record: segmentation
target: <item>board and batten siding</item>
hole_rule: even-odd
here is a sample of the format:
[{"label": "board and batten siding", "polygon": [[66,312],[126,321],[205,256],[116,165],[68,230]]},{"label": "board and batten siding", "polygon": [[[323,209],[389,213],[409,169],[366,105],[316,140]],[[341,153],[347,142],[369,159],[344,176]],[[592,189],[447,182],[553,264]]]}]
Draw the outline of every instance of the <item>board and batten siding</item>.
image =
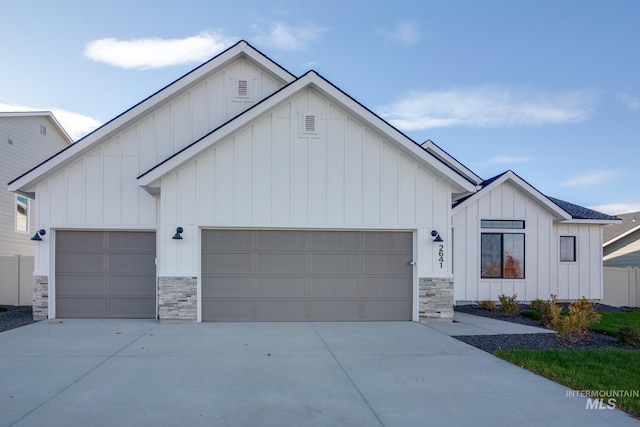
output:
[{"label": "board and batten siding", "polygon": [[[419,265],[420,275],[450,276],[449,256],[441,269],[430,251],[435,246],[429,233],[436,226],[447,240],[451,187],[376,133],[312,89],[307,89],[205,151],[199,157],[161,178],[161,217],[160,276],[199,276],[199,227],[307,229],[363,229],[418,230]],[[319,132],[310,136],[300,131],[303,114],[315,114],[319,121]],[[184,239],[177,241],[170,238],[177,226],[184,227]]]},{"label": "board and batten siding", "polygon": [[[454,297],[457,302],[472,302],[484,300],[497,300],[500,294],[517,295],[519,301],[530,301],[538,298],[548,300],[551,294],[557,295],[558,299],[577,299],[583,296],[589,299],[600,299],[602,295],[602,263],[596,242],[601,239],[600,226],[596,224],[556,223],[552,215],[538,203],[508,183],[504,183],[454,212],[452,217],[454,241],[454,258],[465,262],[454,262]],[[480,238],[482,231],[480,221],[484,219],[525,220],[525,230],[504,230],[504,232],[525,233],[525,279],[481,279],[480,265],[481,251]],[[576,236],[577,262],[559,262],[559,236]],[[501,232],[492,229],[484,232]]]},{"label": "board and batten siding", "polygon": [[[41,115],[23,116],[0,117],[0,181],[5,186],[0,192],[0,246],[0,256],[12,256],[17,255],[32,256],[34,252],[34,243],[30,239],[39,227],[35,222],[36,203],[33,199],[28,201],[29,217],[28,233],[16,232],[15,194],[7,191],[6,184],[50,157],[67,146],[67,139],[59,133],[47,116]],[[42,126],[46,127],[43,132]]]},{"label": "board and batten siding", "polygon": [[[54,228],[66,229],[89,228],[118,229],[155,229],[157,221],[156,199],[138,186],[137,177],[257,102],[275,91],[280,87],[276,80],[256,66],[250,60],[241,58],[177,94],[169,101],[111,137],[96,148],[37,185],[36,192],[39,205],[38,222]],[[37,247],[40,256],[36,257],[36,273],[48,276],[49,266],[49,238]],[[249,97],[235,97],[235,83],[238,78],[249,81]]]}]

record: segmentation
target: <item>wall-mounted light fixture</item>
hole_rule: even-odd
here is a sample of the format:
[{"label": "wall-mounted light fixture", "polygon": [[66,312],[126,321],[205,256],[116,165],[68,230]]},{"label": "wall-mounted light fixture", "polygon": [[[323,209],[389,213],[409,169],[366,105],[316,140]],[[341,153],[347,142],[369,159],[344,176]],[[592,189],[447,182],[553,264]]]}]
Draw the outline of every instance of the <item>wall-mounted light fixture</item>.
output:
[{"label": "wall-mounted light fixture", "polygon": [[172,239],[176,240],[180,240],[183,239],[182,234],[184,231],[182,227],[178,227],[176,228],[176,232],[173,236]]},{"label": "wall-mounted light fixture", "polygon": [[43,229],[38,230],[31,239],[33,241],[42,241],[44,240],[40,237],[43,236],[46,234],[46,233],[47,232]]},{"label": "wall-mounted light fixture", "polygon": [[432,230],[431,232],[431,236],[434,237],[433,241],[436,242],[443,242],[443,240],[440,235],[436,230]]}]

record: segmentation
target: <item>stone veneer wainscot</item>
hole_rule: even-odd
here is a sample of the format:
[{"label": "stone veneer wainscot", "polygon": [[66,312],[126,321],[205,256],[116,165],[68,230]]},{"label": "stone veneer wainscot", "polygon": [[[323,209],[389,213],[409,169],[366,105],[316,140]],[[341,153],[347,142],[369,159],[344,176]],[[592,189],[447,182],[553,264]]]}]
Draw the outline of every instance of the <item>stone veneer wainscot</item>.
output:
[{"label": "stone veneer wainscot", "polygon": [[452,322],[454,313],[453,308],[454,301],[453,292],[453,278],[419,278],[419,320],[425,322]]},{"label": "stone veneer wainscot", "polygon": [[166,276],[158,278],[158,315],[160,320],[180,321],[193,322],[197,321],[197,277],[171,277]]}]

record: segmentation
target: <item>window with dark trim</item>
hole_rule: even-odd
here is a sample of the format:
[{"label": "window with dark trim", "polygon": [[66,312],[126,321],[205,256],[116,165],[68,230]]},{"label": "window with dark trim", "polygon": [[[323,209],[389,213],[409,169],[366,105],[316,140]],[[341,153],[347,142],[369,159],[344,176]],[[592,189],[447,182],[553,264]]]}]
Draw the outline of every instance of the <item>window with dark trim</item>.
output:
[{"label": "window with dark trim", "polygon": [[576,262],[576,236],[560,236],[560,262]]},{"label": "window with dark trim", "polygon": [[481,228],[502,229],[525,229],[525,222],[522,220],[481,220]]}]

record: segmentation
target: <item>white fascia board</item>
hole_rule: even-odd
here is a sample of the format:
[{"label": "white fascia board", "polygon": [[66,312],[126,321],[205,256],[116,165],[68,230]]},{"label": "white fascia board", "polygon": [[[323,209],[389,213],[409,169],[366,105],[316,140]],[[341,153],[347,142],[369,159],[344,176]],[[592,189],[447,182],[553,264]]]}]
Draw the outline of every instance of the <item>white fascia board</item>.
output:
[{"label": "white fascia board", "polygon": [[474,185],[436,159],[430,159],[422,148],[407,137],[392,127],[313,71],[312,70],[281,90],[208,135],[142,175],[138,179],[138,184],[151,193],[157,193],[158,180],[164,175],[169,173],[177,167],[195,157],[213,144],[227,137],[276,105],[284,101],[306,87],[314,88],[344,107],[348,111],[376,127],[380,133],[388,137],[389,141],[398,143],[403,150],[411,154],[453,186],[466,191],[475,191]]},{"label": "white fascia board", "polygon": [[572,219],[571,215],[558,206],[529,184],[511,171],[508,171],[499,178],[463,202],[453,208],[454,212],[461,209],[486,193],[508,181],[535,200],[541,205],[551,212],[559,220],[563,220],[567,221]]},{"label": "white fascia board", "polygon": [[446,163],[451,167],[468,178],[469,180],[474,182],[476,185],[480,185],[484,180],[449,154],[431,140],[426,140],[428,141],[420,145],[428,151],[432,152],[432,154],[442,161]]},{"label": "white fascia board", "polygon": [[566,224],[587,224],[602,225],[615,224],[619,224],[622,222],[618,220],[611,220],[583,219],[571,219],[569,220],[559,221],[559,223]]},{"label": "white fascia board", "polygon": [[208,61],[161,89],[131,108],[113,119],[69,147],[12,182],[9,187],[9,191],[24,191],[24,187],[31,187],[35,183],[51,174],[56,170],[97,146],[137,120],[142,115],[155,108],[159,105],[176,96],[208,74],[223,66],[236,57],[243,56],[259,64],[281,79],[285,84],[292,81],[296,78],[281,67],[271,61],[243,40],[212,59]]}]

